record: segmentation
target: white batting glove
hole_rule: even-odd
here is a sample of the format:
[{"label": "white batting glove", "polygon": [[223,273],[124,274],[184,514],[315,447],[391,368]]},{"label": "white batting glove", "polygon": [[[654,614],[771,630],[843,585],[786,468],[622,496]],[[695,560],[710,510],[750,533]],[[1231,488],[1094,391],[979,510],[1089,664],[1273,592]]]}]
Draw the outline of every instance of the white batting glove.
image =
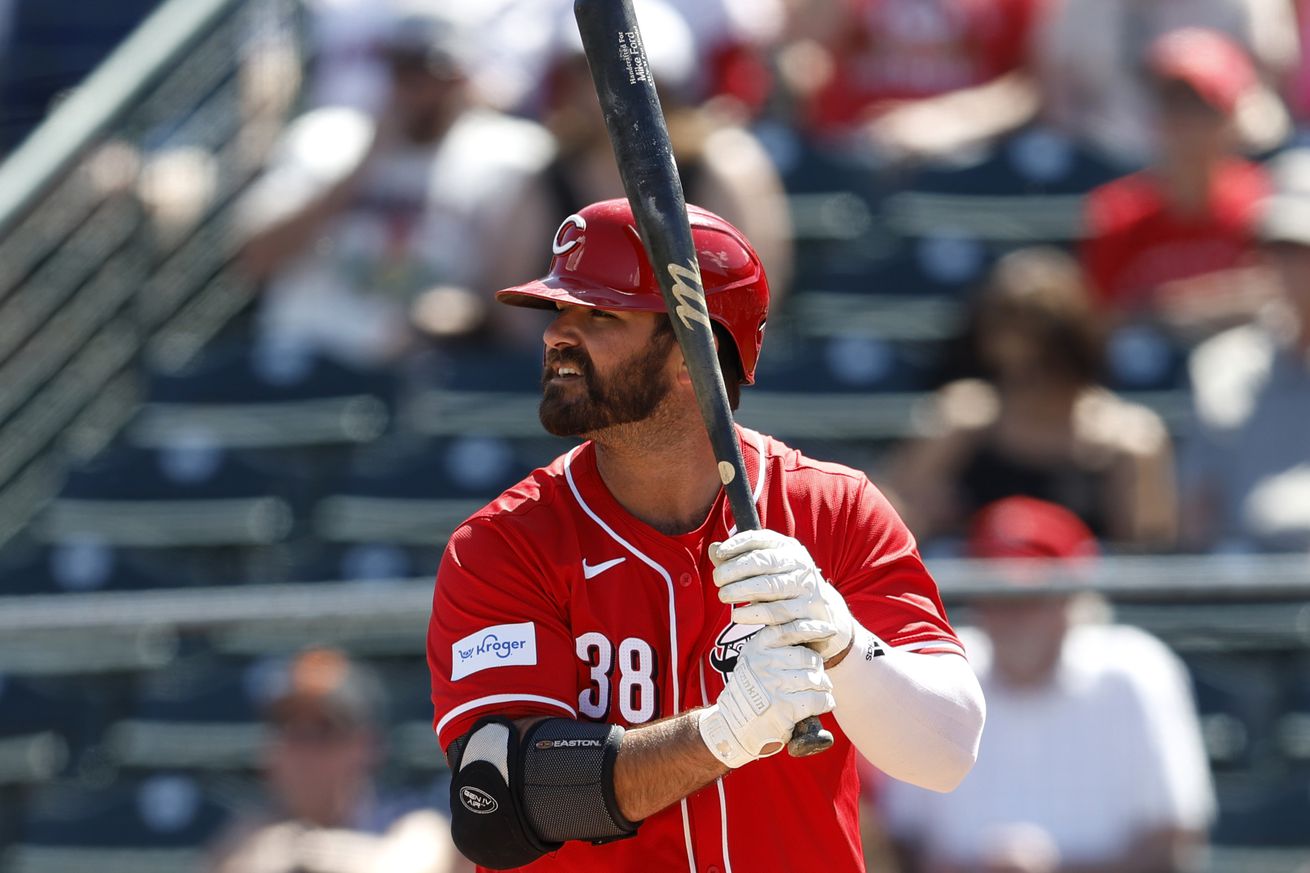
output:
[{"label": "white batting glove", "polygon": [[806,717],[831,711],[835,705],[831,683],[822,668],[822,660],[816,652],[804,646],[782,644],[777,628],[762,628],[742,645],[732,672],[716,703],[699,712],[699,731],[710,752],[731,769],[779,752],[791,737],[795,724]]},{"label": "white batting glove", "polygon": [[716,568],[713,574],[720,601],[734,605],[732,620],[738,624],[756,624],[779,627],[785,633],[780,639],[785,645],[813,639],[810,644],[826,661],[844,652],[852,642],[854,621],[844,600],[834,587],[824,580],[807,549],[795,539],[770,530],[755,530],[738,533],[722,543],[710,544],[709,555]]}]

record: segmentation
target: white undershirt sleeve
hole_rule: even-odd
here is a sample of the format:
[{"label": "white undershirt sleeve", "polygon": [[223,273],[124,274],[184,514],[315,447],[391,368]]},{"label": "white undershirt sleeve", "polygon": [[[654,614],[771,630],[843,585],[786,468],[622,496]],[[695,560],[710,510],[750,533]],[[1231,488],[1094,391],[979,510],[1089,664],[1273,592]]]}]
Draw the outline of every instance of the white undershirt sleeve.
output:
[{"label": "white undershirt sleeve", "polygon": [[917,654],[893,649],[856,622],[852,648],[841,662],[828,671],[837,704],[833,715],[857,749],[871,763],[893,778],[939,792],[951,791],[965,778],[976,759],[986,712],[981,688],[967,660],[956,654]]}]

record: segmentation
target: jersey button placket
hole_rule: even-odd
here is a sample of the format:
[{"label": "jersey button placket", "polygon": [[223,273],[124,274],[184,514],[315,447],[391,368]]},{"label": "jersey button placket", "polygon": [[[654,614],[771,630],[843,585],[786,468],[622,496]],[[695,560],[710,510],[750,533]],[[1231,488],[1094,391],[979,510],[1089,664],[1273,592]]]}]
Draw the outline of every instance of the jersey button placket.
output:
[{"label": "jersey button placket", "polygon": [[691,586],[693,579],[692,573],[684,572],[678,576],[678,584],[684,588]]}]

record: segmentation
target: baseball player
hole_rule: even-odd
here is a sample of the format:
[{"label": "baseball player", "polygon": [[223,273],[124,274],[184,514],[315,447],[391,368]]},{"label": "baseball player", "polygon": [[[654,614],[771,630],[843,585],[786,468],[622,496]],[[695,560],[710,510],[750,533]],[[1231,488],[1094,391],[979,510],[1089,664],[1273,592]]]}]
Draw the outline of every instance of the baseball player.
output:
[{"label": "baseball player", "polygon": [[[548,276],[498,293],[502,303],[556,310],[545,339],[541,421],[548,432],[587,440],[502,494],[453,533],[438,572],[428,640],[436,732],[452,768],[452,832],[461,851],[484,868],[542,871],[862,871],[857,817],[856,750],[891,776],[931,789],[950,791],[973,765],[984,717],[981,692],[910,534],[880,493],[856,470],[810,459],[765,435],[737,428],[763,530],[736,533],[688,374],[626,200],[595,203],[563,221],[553,241]],[[736,228],[709,212],[691,206],[690,221],[732,406],[740,385],[753,383],[768,307],[768,281],[752,247]],[[805,759],[779,754],[798,720],[817,714],[837,738],[831,750]]]}]

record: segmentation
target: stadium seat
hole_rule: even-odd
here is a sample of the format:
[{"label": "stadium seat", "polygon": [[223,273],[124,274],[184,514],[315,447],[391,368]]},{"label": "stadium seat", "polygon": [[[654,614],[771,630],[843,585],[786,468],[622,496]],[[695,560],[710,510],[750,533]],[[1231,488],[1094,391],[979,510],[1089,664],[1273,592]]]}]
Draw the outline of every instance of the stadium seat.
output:
[{"label": "stadium seat", "polygon": [[1106,372],[1107,384],[1116,390],[1127,391],[1185,389],[1187,381],[1186,362],[1188,350],[1181,342],[1170,337],[1157,328],[1145,323],[1128,323],[1117,328],[1111,334],[1106,345]]},{"label": "stadium seat", "polygon": [[178,584],[230,583],[247,577],[270,549],[289,538],[295,520],[288,495],[295,486],[276,466],[258,466],[209,442],[199,440],[162,449],[116,448],[70,474],[58,496],[32,526],[35,538],[50,544],[88,540],[127,550]]},{"label": "stadium seat", "polygon": [[858,291],[867,287],[864,278],[888,253],[893,242],[880,223],[882,196],[874,167],[852,155],[819,147],[788,131],[772,129],[761,139],[781,170],[792,226],[795,265],[790,298],[795,299],[815,290],[836,291]]},{"label": "stadium seat", "polygon": [[1107,163],[1095,153],[1055,131],[1040,125],[1032,125],[1012,134],[988,150],[968,155],[962,159],[926,165],[903,185],[906,190],[953,194],[967,197],[1057,195],[1083,194],[1121,174],[1122,170]]},{"label": "stadium seat", "polygon": [[85,683],[75,679],[31,678],[0,674],[0,786],[45,782],[66,771],[69,765],[98,739],[112,701],[103,693],[89,693]]},{"label": "stadium seat", "polygon": [[429,579],[434,576],[440,560],[442,548],[439,543],[427,546],[407,546],[384,542],[358,542],[323,546],[306,555],[291,568],[289,575],[291,581],[311,582],[320,581],[356,581],[375,582],[413,578]]},{"label": "stadium seat", "polygon": [[397,659],[377,660],[371,663],[385,688],[389,715],[388,748],[392,763],[407,770],[423,773],[446,768],[446,763],[433,731],[433,710],[430,695],[430,678],[427,665],[420,656]]},{"label": "stadium seat", "polygon": [[762,360],[756,382],[760,391],[850,395],[876,392],[921,390],[927,387],[936,365],[936,350],[931,345],[852,333],[818,337],[808,337],[770,347],[768,355]]},{"label": "stadium seat", "polygon": [[195,439],[196,435],[222,448],[300,446],[368,442],[387,429],[396,402],[397,384],[390,372],[352,369],[324,357],[289,347],[259,346],[211,353],[180,373],[154,375],[150,381],[147,400],[130,429],[134,444],[159,447]]},{"label": "stadium seat", "polygon": [[533,342],[522,349],[509,350],[488,346],[456,346],[443,352],[437,365],[442,368],[441,380],[446,390],[454,392],[539,392],[542,369],[542,348]]},{"label": "stadium seat", "polygon": [[200,869],[204,848],[231,818],[231,810],[189,775],[163,772],[94,790],[72,783],[46,791],[36,801],[21,824],[19,842],[9,850],[6,869],[26,873],[148,873],[152,871]]},{"label": "stadium seat", "polygon": [[290,530],[290,511],[276,484],[276,471],[257,468],[208,441],[198,440],[158,450],[117,448],[70,474],[59,494],[36,528],[46,542],[87,536],[112,545],[147,547],[218,545],[262,545],[282,540]]},{"label": "stadium seat", "polygon": [[430,546],[442,544],[451,531],[468,515],[551,456],[527,456],[520,444],[500,437],[470,435],[429,440],[397,440],[377,444],[360,458],[351,473],[333,486],[315,508],[312,519],[316,536],[329,543],[390,543],[399,545]]},{"label": "stadium seat", "polygon": [[963,296],[977,286],[1000,253],[1032,244],[1068,245],[1082,236],[1082,195],[1116,174],[1090,154],[1049,131],[1035,128],[1020,132],[988,152],[967,155],[955,161],[927,165],[895,183],[895,189],[871,203],[876,255],[863,258],[817,257],[811,266],[802,258],[799,298],[809,289],[911,297],[928,295]]},{"label": "stadium seat", "polygon": [[183,580],[156,573],[132,557],[94,538],[75,538],[29,549],[20,556],[15,555],[0,568],[0,596],[105,591],[147,590],[179,584]]},{"label": "stadium seat", "polygon": [[1310,658],[1302,655],[1292,661],[1285,674],[1282,707],[1274,728],[1277,745],[1283,757],[1297,767],[1303,769],[1310,768],[1310,668]]},{"label": "stadium seat", "polygon": [[273,674],[273,661],[222,659],[203,652],[180,658],[167,668],[139,676],[126,716],[107,727],[106,748],[111,760],[120,767],[154,770],[250,770],[256,766],[263,736],[260,706],[267,693],[268,677]]},{"label": "stadium seat", "polygon": [[1219,782],[1220,816],[1211,834],[1216,843],[1265,847],[1282,846],[1310,847],[1310,783],[1302,771],[1283,775],[1270,774],[1271,778],[1243,783],[1227,791],[1222,777]]},{"label": "stadium seat", "polygon": [[447,437],[473,433],[510,437],[533,437],[541,434],[536,414],[541,388],[542,350],[535,346],[511,352],[487,348],[473,349],[458,347],[432,357],[434,371],[427,387],[414,393],[399,423],[399,429],[407,433]]},{"label": "stadium seat", "polygon": [[1121,173],[1091,153],[1050,130],[1032,126],[1009,137],[987,153],[979,153],[966,160],[924,166],[886,203],[889,226],[904,234],[913,236],[948,227],[990,241],[1011,245],[1068,242],[1082,237],[1083,194]]},{"label": "stadium seat", "polygon": [[1193,682],[1203,735],[1212,766],[1221,771],[1234,770],[1246,771],[1261,764],[1269,756],[1272,725],[1278,705],[1278,686],[1267,659],[1262,660],[1258,652],[1246,655],[1227,654],[1221,657],[1192,654],[1185,657]]}]

